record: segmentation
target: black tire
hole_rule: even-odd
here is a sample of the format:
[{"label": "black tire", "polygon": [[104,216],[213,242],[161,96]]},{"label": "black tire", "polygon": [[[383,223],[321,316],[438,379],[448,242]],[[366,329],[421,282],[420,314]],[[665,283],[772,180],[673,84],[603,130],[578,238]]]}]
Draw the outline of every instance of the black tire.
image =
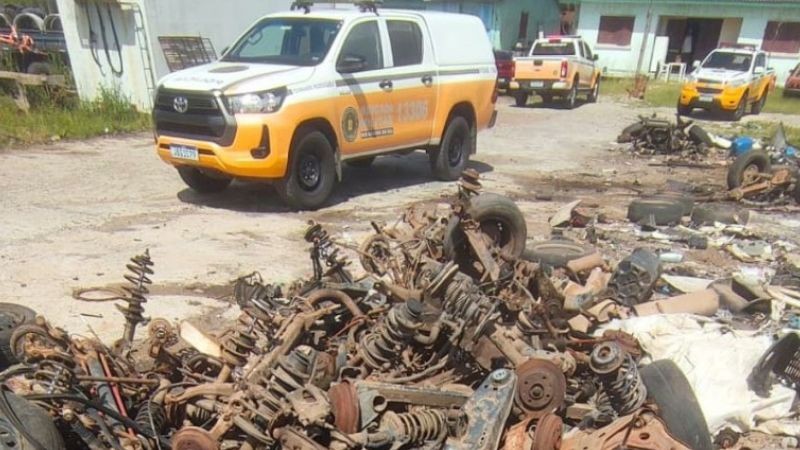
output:
[{"label": "black tire", "polygon": [[642,134],[645,129],[645,124],[638,122],[625,127],[617,138],[617,143],[627,143],[631,142],[636,139]]},{"label": "black tire", "polygon": [[19,326],[35,322],[36,313],[31,309],[24,306],[10,303],[0,303],[0,370],[4,370],[8,367],[20,362],[15,355],[11,347],[11,337],[13,333]]},{"label": "black tire", "polygon": [[177,170],[182,180],[193,190],[199,193],[204,194],[218,193],[224,191],[232,183],[232,178],[221,176],[212,176],[208,175],[198,168],[187,166],[178,166]]},{"label": "black tire", "polygon": [[334,149],[331,143],[322,132],[312,129],[298,131],[298,136],[293,144],[287,173],[276,185],[276,189],[283,201],[294,209],[313,210],[323,206],[328,199],[334,187],[336,176]]},{"label": "black tire", "polygon": [[347,160],[346,163],[349,166],[355,168],[367,168],[372,165],[376,158],[375,156],[369,156],[369,157]]},{"label": "black tire", "polygon": [[600,90],[600,79],[598,78],[595,83],[595,84],[590,92],[587,96],[587,101],[590,103],[595,103],[599,100]]},{"label": "black tire", "polygon": [[[524,216],[514,201],[505,196],[489,193],[483,193],[471,199],[466,213],[476,222],[480,224],[481,231],[492,239],[492,241],[508,255],[514,258],[519,258],[525,249],[527,237],[527,227]],[[459,221],[455,219],[450,221],[446,230],[443,244],[445,256],[457,262],[462,263],[472,258],[466,237],[460,227]]]},{"label": "black tire", "polygon": [[64,450],[65,446],[62,436],[47,412],[33,403],[3,389],[0,393],[0,448],[27,450]]},{"label": "black tire", "polygon": [[692,212],[695,205],[695,202],[693,198],[687,195],[677,192],[663,192],[648,198],[651,199],[655,199],[672,201],[678,203],[682,206],[683,214],[685,216],[690,216]]},{"label": "black tire", "polygon": [[678,115],[683,116],[688,116],[692,114],[693,109],[691,106],[687,106],[683,105],[679,102],[678,101],[677,107],[677,111]]},{"label": "black tire", "polygon": [[740,101],[735,110],[729,113],[732,121],[738,121],[742,119],[746,113],[749,92],[745,92],[740,100]]},{"label": "black tire", "polygon": [[567,109],[574,109],[577,103],[577,99],[578,87],[579,80],[576,78],[573,82],[571,89],[568,93],[564,98],[564,107]]},{"label": "black tire", "polygon": [[454,116],[447,125],[439,148],[429,154],[432,170],[436,178],[443,181],[453,181],[459,179],[461,175],[468,163],[470,154],[474,146],[474,136],[467,120],[461,116]]},{"label": "black tire", "polygon": [[52,72],[52,68],[50,64],[46,62],[34,62],[27,66],[26,70],[28,74],[43,75],[50,75]]},{"label": "black tire", "polygon": [[529,96],[527,93],[522,92],[518,92],[514,94],[515,104],[518,107],[523,107],[527,105],[528,100]]},{"label": "black tire", "polygon": [[768,96],[768,92],[766,91],[765,91],[759,100],[752,104],[751,109],[751,114],[756,115],[760,114],[762,112],[766,102]]},{"label": "black tire", "polygon": [[693,224],[698,225],[712,225],[715,223],[746,225],[749,219],[749,211],[745,209],[739,209],[731,206],[719,205],[714,206],[710,205],[706,206],[696,206],[692,213],[691,219]]},{"label": "black tire", "polygon": [[665,423],[670,435],[677,439],[693,450],[713,450],[711,437],[706,420],[692,388],[683,372],[671,360],[659,360],[641,368],[640,373],[647,390],[647,396],[649,401],[656,405],[658,415]]},{"label": "black tire", "polygon": [[674,225],[679,223],[684,214],[685,208],[684,204],[680,201],[674,199],[660,198],[652,198],[650,199],[637,199],[632,201],[629,206],[627,216],[630,221],[639,224],[663,226],[670,225]]},{"label": "black tire", "polygon": [[550,240],[537,242],[532,244],[523,252],[522,259],[553,267],[559,268],[566,267],[567,263],[573,260],[596,253],[598,251],[593,247],[568,240]]},{"label": "black tire", "polygon": [[709,133],[697,125],[692,124],[688,131],[688,136],[694,143],[699,144],[704,144],[708,146],[713,146],[714,143]]},{"label": "black tire", "polygon": [[757,173],[769,173],[771,169],[771,162],[768,154],[762,151],[750,151],[737,158],[729,168],[727,176],[727,181],[728,189],[735,189],[747,184],[748,179],[753,175]]}]

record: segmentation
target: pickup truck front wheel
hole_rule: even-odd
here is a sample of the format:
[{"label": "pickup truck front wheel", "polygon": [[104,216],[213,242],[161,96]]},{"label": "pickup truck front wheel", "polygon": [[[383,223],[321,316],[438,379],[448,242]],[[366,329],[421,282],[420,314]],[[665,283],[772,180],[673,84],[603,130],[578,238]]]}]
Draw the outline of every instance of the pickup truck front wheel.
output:
[{"label": "pickup truck front wheel", "polygon": [[290,162],[286,175],[276,185],[277,192],[285,203],[294,208],[305,210],[312,210],[323,206],[333,190],[336,174],[333,147],[325,135],[319,131],[310,131],[302,134],[296,140],[292,147]]},{"label": "pickup truck front wheel", "polygon": [[468,162],[471,149],[473,148],[473,134],[467,120],[461,116],[455,116],[450,121],[447,126],[439,148],[429,153],[430,162],[433,173],[439,179],[443,181],[453,181],[459,179]]},{"label": "pickup truck front wheel", "polygon": [[600,81],[599,77],[598,77],[590,93],[588,94],[587,99],[589,103],[595,103],[598,101],[600,93]]},{"label": "pickup truck front wheel", "polygon": [[765,90],[762,95],[760,99],[751,106],[751,112],[753,115],[757,115],[761,113],[765,105],[767,98],[768,94]]},{"label": "pickup truck front wheel", "polygon": [[738,104],[736,109],[730,113],[732,121],[739,121],[745,115],[747,106],[747,101],[749,94],[748,92],[745,92],[740,100],[739,104]]},{"label": "pickup truck front wheel", "polygon": [[232,178],[221,176],[212,176],[197,168],[186,166],[178,166],[177,170],[182,180],[193,190],[199,193],[204,194],[218,193],[223,191],[232,183]]}]

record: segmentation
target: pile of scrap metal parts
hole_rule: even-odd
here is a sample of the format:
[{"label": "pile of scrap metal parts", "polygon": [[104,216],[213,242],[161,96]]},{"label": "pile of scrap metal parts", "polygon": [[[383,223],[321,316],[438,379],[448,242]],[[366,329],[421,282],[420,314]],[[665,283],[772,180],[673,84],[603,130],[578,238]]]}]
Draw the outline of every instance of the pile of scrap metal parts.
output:
[{"label": "pile of scrap metal parts", "polygon": [[654,154],[677,155],[688,157],[700,157],[708,154],[710,148],[716,145],[719,138],[707,132],[690,120],[684,120],[678,115],[675,122],[654,116],[650,117],[640,116],[639,121],[628,126],[621,132],[617,139],[617,143],[630,143],[632,151],[637,154],[650,155]]},{"label": "pile of scrap metal parts", "polygon": [[594,253],[564,266],[522,257],[527,233],[521,212],[509,198],[481,192],[476,173],[465,173],[449,213],[441,216],[421,208],[411,208],[394,227],[377,226],[358,252],[365,275],[355,279],[351,262],[323,227],[311,223],[304,238],[310,243],[313,276],[286,287],[264,283],[256,273],[237,280],[234,292],[242,316],[226,331],[212,338],[185,322],[176,326],[162,319],[149,320],[145,345],[134,344],[135,329],[143,322],[153,264],[148,254],[132,259],[129,269],[123,338],[110,347],[50,326],[43,318],[14,330],[9,347],[21,362],[1,374],[7,390],[0,395],[0,425],[34,450],[87,449],[253,450],[258,449],[322,450],[389,449],[461,450],[712,449],[706,422],[683,373],[669,360],[639,366],[642,352],[636,340],[621,331],[591,336],[592,317],[625,308],[612,291],[620,291],[623,302],[642,306],[652,278],[644,258],[637,256],[613,279],[611,293],[601,294],[612,275],[603,273],[603,259]]}]

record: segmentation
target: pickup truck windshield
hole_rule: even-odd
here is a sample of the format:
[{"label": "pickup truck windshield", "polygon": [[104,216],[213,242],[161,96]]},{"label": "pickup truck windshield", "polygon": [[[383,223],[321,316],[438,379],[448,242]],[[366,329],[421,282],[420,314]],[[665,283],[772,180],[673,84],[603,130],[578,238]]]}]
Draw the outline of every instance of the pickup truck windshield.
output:
[{"label": "pickup truck windshield", "polygon": [[242,37],[221,60],[228,62],[270,63],[303,66],[314,66],[322,62],[329,50],[341,26],[340,21],[300,18],[267,18],[258,23]]},{"label": "pickup truck windshield", "polygon": [[536,56],[564,56],[575,55],[575,45],[571,42],[537,42],[534,46],[531,55]]},{"label": "pickup truck windshield", "polygon": [[750,70],[751,63],[752,59],[751,55],[726,52],[712,52],[702,66],[706,69],[722,69],[742,72],[746,72]]}]

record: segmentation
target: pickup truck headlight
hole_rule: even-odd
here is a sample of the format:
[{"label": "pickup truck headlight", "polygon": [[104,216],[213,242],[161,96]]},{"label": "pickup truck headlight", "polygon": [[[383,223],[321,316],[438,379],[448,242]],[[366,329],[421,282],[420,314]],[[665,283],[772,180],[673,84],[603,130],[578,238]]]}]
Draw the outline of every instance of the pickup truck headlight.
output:
[{"label": "pickup truck headlight", "polygon": [[736,79],[730,80],[726,83],[728,87],[735,88],[742,86],[747,83],[747,79],[739,78],[741,79]]},{"label": "pickup truck headlight", "polygon": [[286,96],[286,89],[282,88],[258,93],[251,93],[231,96],[227,98],[227,104],[231,113],[236,114],[255,114],[272,113],[279,110]]}]

